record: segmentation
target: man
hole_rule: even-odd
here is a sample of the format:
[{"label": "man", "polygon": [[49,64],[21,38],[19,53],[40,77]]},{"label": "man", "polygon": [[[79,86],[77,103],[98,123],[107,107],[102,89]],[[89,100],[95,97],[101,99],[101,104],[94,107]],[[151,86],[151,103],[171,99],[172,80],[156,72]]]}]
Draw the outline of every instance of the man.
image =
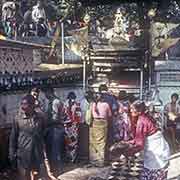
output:
[{"label": "man", "polygon": [[33,6],[32,15],[32,20],[36,23],[38,23],[40,19],[42,19],[46,20],[46,14],[44,9],[42,0],[38,0],[37,3],[37,5]]},{"label": "man", "polygon": [[18,113],[13,124],[13,125],[10,137],[9,150],[9,156],[12,163],[17,162],[17,164],[20,176],[20,180],[33,180],[35,175],[34,172],[39,172],[40,177],[41,175],[41,168],[43,165],[43,146],[44,122],[43,117],[39,113],[35,111],[35,100],[33,96],[31,95],[26,95],[26,96],[22,98],[20,108]]},{"label": "man", "polygon": [[66,117],[63,104],[56,96],[53,88],[51,88],[45,90],[45,95],[46,97],[49,101],[47,113],[48,120],[46,132],[45,136],[45,140],[46,148],[47,158],[49,162],[50,167],[50,171],[56,176],[60,175],[60,174],[62,171],[63,161],[64,141],[64,132],[65,134],[64,126],[64,122],[66,118]]},{"label": "man", "polygon": [[35,23],[36,27],[36,32],[38,36],[45,36],[47,33],[46,15],[45,10],[43,6],[43,4],[42,0],[38,0],[37,3],[37,5],[35,6],[33,6],[32,13],[32,21]]},{"label": "man", "polygon": [[167,124],[166,126],[168,134],[170,137],[169,142],[171,145],[171,147],[174,153],[176,150],[176,122],[175,122],[180,116],[180,107],[178,103],[177,102],[179,98],[178,94],[174,93],[171,96],[171,102],[167,103],[164,108],[165,117],[167,118]]}]

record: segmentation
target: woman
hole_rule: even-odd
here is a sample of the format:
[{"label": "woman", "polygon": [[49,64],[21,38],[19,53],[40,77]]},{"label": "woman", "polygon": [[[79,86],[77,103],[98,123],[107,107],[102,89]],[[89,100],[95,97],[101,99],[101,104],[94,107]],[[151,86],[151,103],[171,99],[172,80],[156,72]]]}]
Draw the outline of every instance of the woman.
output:
[{"label": "woman", "polygon": [[10,138],[10,147],[9,151],[10,159],[13,162],[17,160],[18,169],[22,180],[33,180],[34,176],[33,172],[35,171],[40,172],[41,169],[40,169],[43,165],[43,131],[44,127],[43,122],[44,122],[43,117],[39,113],[35,111],[35,100],[33,96],[31,95],[26,95],[26,96],[22,98],[19,112],[14,122]]},{"label": "woman", "polygon": [[93,120],[92,124],[90,128],[90,149],[89,147],[90,153],[90,162],[95,165],[98,166],[102,167],[105,165],[106,155],[108,143],[108,128],[111,123],[110,121],[112,116],[111,108],[107,102],[105,102],[105,100],[102,95],[103,94],[97,94],[96,100],[97,101],[92,104],[92,114]]},{"label": "woman", "polygon": [[144,166],[143,171],[141,175],[141,180],[166,180],[167,178],[167,168],[169,163],[170,151],[169,146],[162,134],[162,133],[156,125],[155,121],[152,119],[153,118],[144,112],[147,112],[146,109],[144,102],[136,101],[131,105],[131,109],[130,109],[132,117],[138,117],[136,130],[135,137],[133,140],[126,142],[129,146],[125,154],[129,156],[131,156],[138,152],[142,150],[144,150]]},{"label": "woman", "polygon": [[127,95],[126,91],[120,91],[119,94],[118,98],[119,108],[117,112],[118,113],[114,113],[113,122],[113,132],[114,138],[113,138],[115,142],[117,141],[124,140],[126,141],[131,139],[132,137],[131,128],[131,124],[129,114],[129,106],[127,100]]},{"label": "woman", "polygon": [[65,112],[67,116],[67,118],[65,122],[65,144],[67,157],[73,162],[77,159],[78,151],[78,144],[79,128],[79,124],[81,121],[81,110],[80,105],[77,101],[76,103],[76,96],[74,92],[70,92],[67,97],[67,101],[65,107]]}]

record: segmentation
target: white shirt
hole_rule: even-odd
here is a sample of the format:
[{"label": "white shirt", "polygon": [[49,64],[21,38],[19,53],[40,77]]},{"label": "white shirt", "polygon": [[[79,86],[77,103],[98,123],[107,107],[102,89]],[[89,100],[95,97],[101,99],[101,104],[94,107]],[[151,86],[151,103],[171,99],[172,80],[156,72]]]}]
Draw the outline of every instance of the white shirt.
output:
[{"label": "white shirt", "polygon": [[33,6],[32,15],[32,20],[37,23],[41,17],[42,18],[45,20],[46,20],[46,14],[44,8],[40,8],[36,5],[37,6]]}]

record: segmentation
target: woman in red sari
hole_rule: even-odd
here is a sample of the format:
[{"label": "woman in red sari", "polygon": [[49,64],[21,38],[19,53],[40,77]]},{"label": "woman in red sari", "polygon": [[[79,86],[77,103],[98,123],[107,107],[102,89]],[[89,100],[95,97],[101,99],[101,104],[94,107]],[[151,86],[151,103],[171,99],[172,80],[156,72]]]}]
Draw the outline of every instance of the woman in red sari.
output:
[{"label": "woman in red sari", "polygon": [[147,114],[146,111],[145,103],[140,101],[136,101],[131,105],[131,109],[130,109],[132,118],[133,117],[138,117],[135,136],[133,140],[126,142],[129,146],[127,150],[124,154],[131,156],[138,152],[143,150],[144,152],[144,167],[141,176],[140,180],[166,180],[167,178],[167,168],[169,163],[170,151],[169,146],[164,137],[162,133],[156,125],[156,123],[152,118],[152,117]]}]

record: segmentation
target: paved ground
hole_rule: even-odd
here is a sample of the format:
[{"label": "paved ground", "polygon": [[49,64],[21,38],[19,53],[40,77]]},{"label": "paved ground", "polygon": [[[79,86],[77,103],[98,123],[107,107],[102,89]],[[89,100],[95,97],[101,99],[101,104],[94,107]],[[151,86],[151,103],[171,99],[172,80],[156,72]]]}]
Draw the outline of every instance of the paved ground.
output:
[{"label": "paved ground", "polygon": [[171,156],[169,171],[168,176],[168,180],[180,180],[180,152],[178,153],[177,153]]},{"label": "paved ground", "polygon": [[[108,180],[137,180],[139,179],[139,175],[142,167],[142,160],[140,159],[135,159],[135,163],[131,163],[131,167],[129,170],[128,165],[124,166],[124,162],[122,161],[117,161],[111,164],[113,165],[108,167],[103,168],[99,168],[91,167],[84,166],[76,168],[73,170],[67,172],[58,177],[62,180],[101,180],[97,178],[100,177],[103,179]],[[170,164],[169,169],[168,176],[168,180],[180,180],[180,152],[171,156]]]},{"label": "paved ground", "polygon": [[[131,169],[128,168],[128,165],[124,166],[124,163],[121,159],[121,161],[116,161],[110,166],[102,168],[93,167],[89,167],[86,163],[72,164],[67,164],[66,169],[65,167],[65,172],[61,175],[58,177],[62,180],[113,180],[138,180],[139,178],[139,173],[141,169],[142,165],[142,163],[141,159],[136,159],[134,164],[131,163]],[[180,152],[171,156],[170,164],[169,169],[168,176],[168,180],[180,180]],[[16,175],[8,169],[5,170],[0,172],[0,180],[17,180],[19,179],[15,177]]]}]

